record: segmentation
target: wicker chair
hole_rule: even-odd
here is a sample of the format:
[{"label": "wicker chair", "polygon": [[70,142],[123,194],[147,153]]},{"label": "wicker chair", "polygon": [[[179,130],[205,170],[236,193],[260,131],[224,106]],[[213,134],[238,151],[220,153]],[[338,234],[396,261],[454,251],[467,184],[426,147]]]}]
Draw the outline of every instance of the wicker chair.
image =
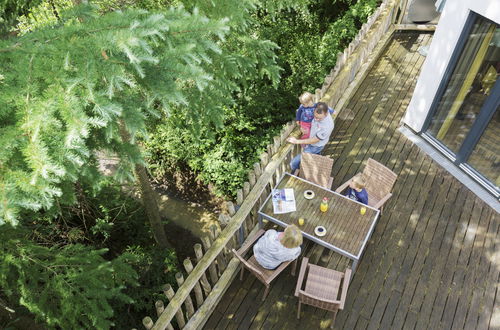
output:
[{"label": "wicker chair", "polygon": [[[351,269],[347,268],[345,273],[322,267],[313,264],[309,264],[308,258],[304,257],[301,266],[295,292],[295,296],[299,299],[297,319],[300,319],[301,308],[301,304],[306,304],[333,312],[333,318],[331,327],[333,327],[338,310],[343,310],[345,303],[351,275]],[[306,288],[302,289],[304,280]]]},{"label": "wicker chair", "polygon": [[310,153],[302,153],[301,158],[300,169],[294,174],[306,180],[317,184],[325,188],[330,189],[332,185],[333,179],[330,175],[332,170],[333,164],[333,160],[328,157]]},{"label": "wicker chair", "polygon": [[[366,182],[366,188],[368,195],[368,205],[373,207],[382,211],[383,206],[392,195],[391,191],[398,176],[392,171],[383,165],[371,158],[369,158],[362,173]],[[341,193],[347,188],[354,177],[353,177],[338,188],[337,187],[336,192]],[[355,175],[361,175],[359,173]]]},{"label": "wicker chair", "polygon": [[293,263],[292,270],[292,274],[294,277],[296,268],[297,260],[284,262],[280,264],[277,268],[273,270],[265,269],[258,263],[253,255],[248,259],[243,258],[253,245],[266,231],[261,228],[254,236],[246,241],[239,250],[231,249],[236,258],[238,258],[242,264],[240,275],[240,280],[242,280],[244,271],[245,268],[249,270],[257,279],[263,283],[266,287],[262,300],[263,302],[267,296],[269,292],[271,282],[275,278],[291,263]]}]

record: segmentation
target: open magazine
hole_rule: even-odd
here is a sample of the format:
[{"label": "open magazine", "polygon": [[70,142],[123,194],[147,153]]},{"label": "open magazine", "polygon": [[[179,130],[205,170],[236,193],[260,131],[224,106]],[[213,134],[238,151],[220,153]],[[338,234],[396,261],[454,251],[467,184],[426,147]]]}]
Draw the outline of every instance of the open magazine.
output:
[{"label": "open magazine", "polygon": [[286,188],[282,189],[274,189],[272,193],[273,210],[274,214],[280,214],[292,212],[296,211],[296,205],[294,195],[294,190],[291,188]]}]

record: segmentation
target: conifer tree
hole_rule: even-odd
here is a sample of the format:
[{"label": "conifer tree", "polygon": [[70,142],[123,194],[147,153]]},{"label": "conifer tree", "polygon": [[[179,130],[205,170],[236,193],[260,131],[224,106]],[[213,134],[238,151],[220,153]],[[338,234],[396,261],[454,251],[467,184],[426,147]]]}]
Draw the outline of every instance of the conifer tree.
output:
[{"label": "conifer tree", "polygon": [[102,256],[107,250],[95,250],[79,244],[74,245],[46,247],[35,244],[28,240],[24,232],[18,228],[13,228],[9,225],[3,225],[0,234],[0,285],[3,293],[12,301],[18,301],[51,328],[70,329],[109,329],[112,325],[110,319],[113,315],[112,303],[120,302],[126,304],[133,303],[132,299],[121,291],[128,286],[137,285],[137,274],[129,264],[130,255],[125,254],[111,261],[106,261]]},{"label": "conifer tree", "polygon": [[[0,222],[17,223],[21,209],[39,210],[52,208],[55,200],[70,203],[74,201],[73,184],[81,175],[93,178],[98,186],[96,151],[107,150],[120,155],[121,161],[115,176],[121,180],[132,180],[135,165],[145,166],[137,142],[137,137],[146,135],[146,117],[165,115],[182,105],[190,107],[189,123],[195,132],[198,125],[220,122],[222,114],[214,109],[206,107],[204,112],[197,108],[199,98],[214,101],[222,92],[217,88],[233,84],[230,80],[213,82],[214,77],[206,69],[213,56],[221,53],[220,43],[228,32],[227,19],[207,19],[195,9],[189,12],[183,8],[172,8],[162,13],[151,14],[142,10],[130,10],[98,16],[90,5],[81,5],[62,15],[58,25],[39,29],[21,37],[0,42],[0,108],[0,143],[3,147],[0,153]],[[158,219],[150,219],[158,244],[168,245]],[[120,126],[126,134],[120,134]]]}]

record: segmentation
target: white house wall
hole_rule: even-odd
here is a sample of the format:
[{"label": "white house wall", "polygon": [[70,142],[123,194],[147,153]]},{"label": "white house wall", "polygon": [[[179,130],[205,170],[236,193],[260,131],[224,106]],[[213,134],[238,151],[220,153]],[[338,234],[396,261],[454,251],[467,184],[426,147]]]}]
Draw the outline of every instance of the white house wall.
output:
[{"label": "white house wall", "polygon": [[426,59],[423,65],[421,73],[418,79],[414,93],[403,121],[416,132],[421,131],[431,105],[440,83],[464,26],[470,10],[497,23],[500,23],[500,0],[447,0],[436,30]]}]

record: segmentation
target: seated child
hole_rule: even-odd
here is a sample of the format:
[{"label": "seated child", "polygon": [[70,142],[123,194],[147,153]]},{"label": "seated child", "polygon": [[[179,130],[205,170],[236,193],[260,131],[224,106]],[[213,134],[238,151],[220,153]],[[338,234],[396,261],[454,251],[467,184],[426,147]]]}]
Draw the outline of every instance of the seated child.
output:
[{"label": "seated child", "polygon": [[289,225],[284,232],[278,232],[273,229],[268,230],[256,243],[253,248],[255,258],[260,265],[267,269],[274,269],[279,266],[282,262],[294,260],[300,255],[301,251],[300,245],[302,244],[303,239],[301,231],[294,225]]},{"label": "seated child", "polygon": [[363,176],[359,176],[355,176],[350,183],[345,195],[346,196],[353,200],[360,202],[366,205],[368,205],[368,196],[367,192],[365,188],[365,180]]},{"label": "seated child", "polygon": [[[296,122],[300,127],[303,134],[301,139],[306,139],[310,137],[311,124],[314,117],[314,112],[316,105],[314,102],[314,95],[308,92],[304,92],[299,98],[300,105],[296,113]],[[334,113],[333,109],[329,107],[328,109],[330,114]]]}]

